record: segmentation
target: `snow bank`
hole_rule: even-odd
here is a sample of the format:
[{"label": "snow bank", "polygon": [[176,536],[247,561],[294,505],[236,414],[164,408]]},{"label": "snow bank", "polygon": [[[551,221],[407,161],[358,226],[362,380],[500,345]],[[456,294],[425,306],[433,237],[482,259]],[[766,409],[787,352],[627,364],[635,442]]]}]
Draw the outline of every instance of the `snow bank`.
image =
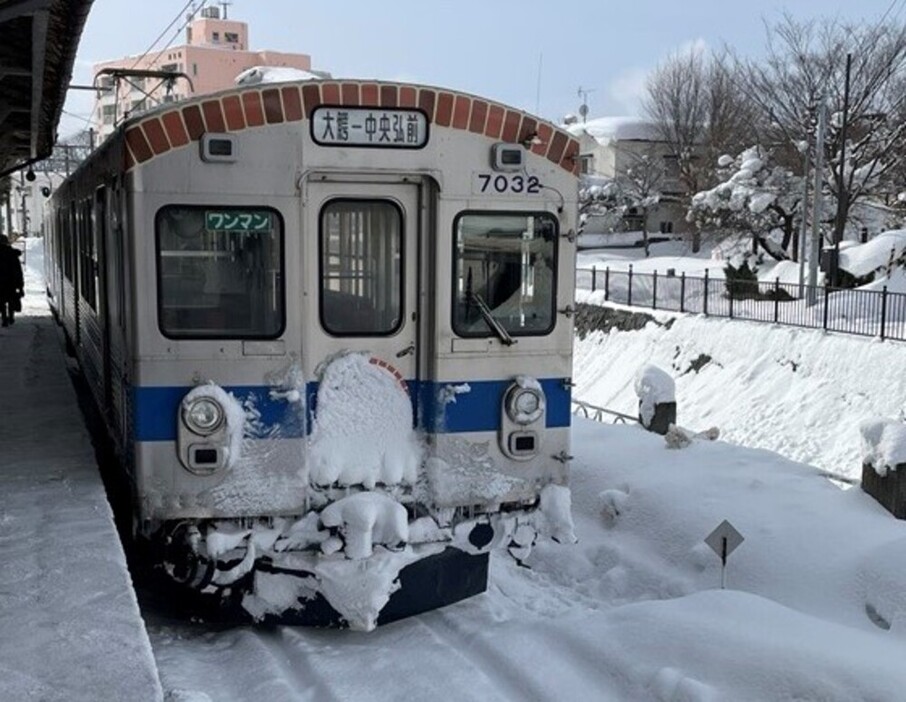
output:
[{"label": "snow bank", "polygon": [[592,333],[575,343],[575,397],[590,403],[634,415],[639,401],[633,391],[634,373],[642,361],[665,368],[675,377],[679,424],[696,429],[719,425],[723,439],[743,445],[771,449],[795,460],[811,463],[834,473],[859,479],[862,467],[861,441],[858,429],[860,422],[878,416],[899,416],[906,408],[906,374],[902,373],[904,344],[825,334],[819,331],[693,316],[657,314],[660,319],[675,318],[670,327],[651,324],[637,332]]},{"label": "snow bank", "polygon": [[862,277],[874,272],[886,266],[906,249],[906,230],[893,230],[881,233],[866,243],[842,248],[840,252],[840,267],[856,277]]},{"label": "snow bank", "polygon": [[413,428],[412,404],[406,387],[390,366],[364,353],[349,353],[333,359],[321,370],[315,421],[310,441],[310,465],[312,484],[320,486],[338,485],[342,486],[361,485],[370,490],[379,484],[386,486],[414,484],[422,457],[422,447]]},{"label": "snow bank", "polygon": [[906,425],[901,421],[886,419],[870,419],[862,422],[859,427],[862,439],[862,452],[863,462],[872,466],[879,475],[884,476],[888,471],[906,463]]}]

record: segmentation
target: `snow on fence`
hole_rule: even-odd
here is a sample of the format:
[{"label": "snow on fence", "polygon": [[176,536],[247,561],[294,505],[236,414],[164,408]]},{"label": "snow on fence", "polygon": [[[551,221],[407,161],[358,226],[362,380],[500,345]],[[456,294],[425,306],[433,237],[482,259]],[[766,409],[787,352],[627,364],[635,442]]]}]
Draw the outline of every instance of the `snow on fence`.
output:
[{"label": "snow on fence", "polygon": [[748,282],[734,281],[735,295],[729,296],[726,279],[703,277],[657,273],[634,273],[630,264],[628,271],[593,268],[577,270],[577,286],[581,289],[603,292],[606,301],[633,306],[795,326],[865,336],[906,341],[906,294],[889,292],[886,287],[880,290],[850,289],[782,283],[778,279],[773,282]]}]

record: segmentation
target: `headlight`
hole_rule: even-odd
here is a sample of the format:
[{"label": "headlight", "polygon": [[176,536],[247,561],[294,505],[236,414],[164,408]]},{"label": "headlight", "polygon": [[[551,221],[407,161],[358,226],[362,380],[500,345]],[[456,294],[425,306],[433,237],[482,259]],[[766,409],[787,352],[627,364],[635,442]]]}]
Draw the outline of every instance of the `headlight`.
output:
[{"label": "headlight", "polygon": [[544,412],[544,398],[541,392],[535,388],[515,386],[511,391],[507,403],[507,412],[512,421],[525,425],[530,424],[538,420]]},{"label": "headlight", "polygon": [[220,404],[212,398],[202,397],[194,400],[185,407],[183,415],[188,428],[200,435],[208,435],[214,433],[222,424],[224,420],[224,411]]}]

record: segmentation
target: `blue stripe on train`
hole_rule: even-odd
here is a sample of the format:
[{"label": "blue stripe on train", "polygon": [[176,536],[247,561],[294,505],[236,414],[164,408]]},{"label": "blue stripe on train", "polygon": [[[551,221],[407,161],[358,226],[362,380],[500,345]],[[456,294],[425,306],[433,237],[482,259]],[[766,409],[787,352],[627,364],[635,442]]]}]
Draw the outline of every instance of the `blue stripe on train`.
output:
[{"label": "blue stripe on train", "polygon": [[[416,423],[427,432],[446,433],[496,431],[500,424],[501,401],[512,380],[462,381],[469,385],[469,391],[455,396],[455,401],[439,402],[439,395],[444,387],[463,383],[424,381],[408,381]],[[296,405],[281,398],[271,398],[272,387],[264,386],[225,386],[225,390],[233,394],[247,410],[252,410],[256,417],[250,426],[252,433],[264,437],[279,425],[281,438],[300,438],[310,431],[311,418],[316,411],[318,383],[311,382],[306,387],[308,417],[299,416]],[[135,441],[174,441],[177,436],[178,411],[181,400],[193,388],[189,386],[169,386],[159,387],[144,386],[133,388],[133,401]],[[547,399],[546,426],[550,428],[570,426],[570,390],[564,379],[546,379],[540,381]]]}]

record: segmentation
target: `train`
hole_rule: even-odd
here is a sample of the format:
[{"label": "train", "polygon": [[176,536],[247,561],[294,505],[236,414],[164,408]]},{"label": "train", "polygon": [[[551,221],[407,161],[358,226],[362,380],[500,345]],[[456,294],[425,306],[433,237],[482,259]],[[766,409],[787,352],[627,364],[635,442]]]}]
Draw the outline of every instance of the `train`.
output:
[{"label": "train", "polygon": [[460,600],[486,590],[489,552],[503,548],[523,560],[537,538],[574,539],[569,513],[570,413],[579,144],[567,131],[515,108],[458,91],[405,83],[330,79],[243,86],[164,105],[126,119],[52,194],[45,214],[47,299],[92,394],[130,493],[132,533],[152,550],[160,570],[181,589],[237,600],[255,620],[293,612],[306,620],[364,628]]}]

